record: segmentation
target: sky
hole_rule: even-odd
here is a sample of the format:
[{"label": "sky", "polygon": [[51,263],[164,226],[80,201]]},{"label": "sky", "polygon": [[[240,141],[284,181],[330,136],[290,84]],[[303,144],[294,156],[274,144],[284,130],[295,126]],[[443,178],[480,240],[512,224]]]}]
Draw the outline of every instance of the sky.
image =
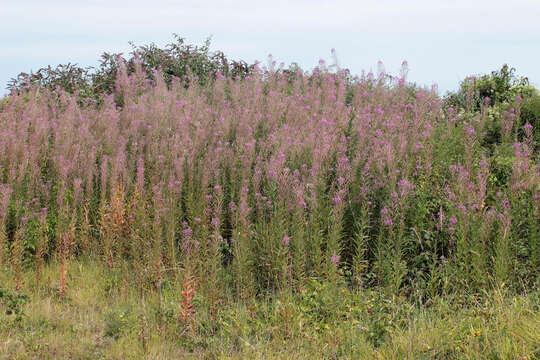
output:
[{"label": "sky", "polygon": [[211,50],[222,50],[230,59],[266,62],[270,53],[277,62],[297,62],[304,70],[310,70],[322,59],[332,63],[331,49],[335,48],[339,66],[350,69],[353,74],[377,69],[377,62],[382,60],[387,73],[398,75],[401,64],[406,59],[409,67],[408,80],[422,86],[437,84],[440,94],[457,89],[461,80],[469,75],[489,73],[506,63],[515,68],[518,75],[527,76],[533,85],[540,86],[540,0],[368,0],[275,0],[271,1],[217,0],[128,0],[88,0],[84,1],[62,0],[0,0],[0,96],[4,93],[9,79],[21,72],[35,71],[42,67],[70,62],[85,66],[96,66],[102,52],[130,52],[130,41],[138,45],[153,43],[162,46],[173,41],[173,33],[180,35],[190,44],[202,44],[206,38],[211,37]]}]

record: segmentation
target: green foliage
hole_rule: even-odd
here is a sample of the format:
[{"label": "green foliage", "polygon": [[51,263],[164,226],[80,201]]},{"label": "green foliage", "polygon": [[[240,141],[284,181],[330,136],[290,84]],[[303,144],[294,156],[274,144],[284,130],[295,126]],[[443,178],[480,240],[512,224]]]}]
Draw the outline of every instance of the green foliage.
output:
[{"label": "green foliage", "polygon": [[493,71],[489,74],[478,76],[470,76],[461,82],[459,92],[447,94],[444,100],[446,107],[452,107],[458,109],[466,109],[472,111],[476,111],[480,110],[486,99],[489,98],[489,105],[493,106],[498,104],[511,102],[519,95],[524,98],[532,96],[535,92],[534,87],[530,86],[527,78],[515,76],[515,69],[505,64],[499,70]]},{"label": "green foliage", "polygon": [[214,52],[210,52],[210,38],[208,38],[202,46],[186,45],[184,39],[178,35],[174,34],[175,42],[169,44],[164,48],[159,48],[154,44],[139,46],[132,44],[134,58],[129,61],[137,63],[137,59],[150,77],[154,70],[159,70],[164,76],[165,81],[169,84],[174,77],[182,79],[186,76],[196,76],[201,84],[205,84],[219,73],[227,77],[240,78],[247,76],[252,70],[254,65],[249,65],[243,61],[231,61],[227,59],[224,53],[220,51]]},{"label": "green foliage", "polygon": [[21,319],[24,314],[24,307],[29,301],[29,296],[23,293],[6,288],[0,287],[0,303],[5,309],[5,315],[14,315],[17,320],[21,320]]},{"label": "green foliage", "polygon": [[307,318],[309,322],[316,325],[321,329],[328,328],[327,322],[337,319],[342,319],[348,313],[348,305],[349,299],[340,292],[340,288],[328,283],[323,283],[315,279],[312,279],[307,282],[306,287],[300,294],[300,308],[302,312]]},{"label": "green foliage", "polygon": [[521,138],[523,138],[525,134],[523,128],[524,125],[528,123],[533,126],[533,139],[537,145],[535,146],[540,146],[540,94],[537,92],[534,96],[527,98],[522,102],[520,110],[521,128],[520,130]]},{"label": "green foliage", "polygon": [[222,51],[210,52],[210,38],[201,46],[185,44],[185,39],[174,33],[174,41],[162,48],[153,43],[148,45],[135,45],[131,42],[132,50],[129,57],[125,57],[120,53],[115,54],[103,53],[98,67],[89,67],[83,68],[74,63],[62,64],[52,67],[41,68],[34,73],[21,73],[11,80],[8,85],[8,89],[13,93],[19,93],[35,84],[53,91],[59,89],[79,96],[79,101],[86,103],[88,98],[101,102],[104,95],[112,94],[115,90],[116,78],[123,62],[126,66],[128,75],[135,72],[137,66],[141,66],[149,78],[153,80],[156,71],[160,72],[166,82],[169,86],[175,78],[186,84],[192,79],[197,80],[202,86],[216,78],[218,73],[224,76],[232,78],[243,78],[252,72],[255,65],[243,61],[229,60]]},{"label": "green foliage", "polygon": [[489,184],[494,188],[501,188],[506,187],[510,179],[512,172],[514,162],[514,158],[510,155],[503,152],[497,152],[491,159],[491,164],[492,174],[489,179]]},{"label": "green foliage", "polygon": [[133,327],[135,319],[131,315],[131,311],[127,308],[119,308],[107,313],[104,319],[105,324],[105,328],[104,335],[112,338],[116,340],[125,333],[125,332]]}]

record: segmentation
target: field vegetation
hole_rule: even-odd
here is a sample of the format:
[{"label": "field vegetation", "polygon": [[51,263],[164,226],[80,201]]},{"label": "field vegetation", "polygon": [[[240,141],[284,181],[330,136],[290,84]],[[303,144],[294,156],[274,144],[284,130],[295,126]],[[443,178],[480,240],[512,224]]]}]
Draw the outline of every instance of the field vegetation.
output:
[{"label": "field vegetation", "polygon": [[466,78],[458,91],[441,98],[436,92],[407,82],[407,63],[398,75],[363,73],[357,76],[322,62],[313,71],[279,65],[271,58],[266,66],[228,60],[222,53],[209,52],[209,43],[195,48],[179,38],[163,50],[154,45],[135,47],[130,57],[105,54],[99,69],[83,69],[70,64],[21,75],[10,83],[11,94],[0,102],[0,349],[0,359],[197,358],[535,359],[540,357],[540,94],[506,65],[491,74]]}]

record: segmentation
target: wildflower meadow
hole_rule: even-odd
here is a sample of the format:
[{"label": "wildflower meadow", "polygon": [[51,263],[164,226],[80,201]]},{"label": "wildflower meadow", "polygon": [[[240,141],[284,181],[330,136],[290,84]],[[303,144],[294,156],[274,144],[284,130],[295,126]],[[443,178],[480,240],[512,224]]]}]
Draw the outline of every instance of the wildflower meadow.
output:
[{"label": "wildflower meadow", "polygon": [[[270,59],[267,65],[245,66],[243,74],[217,69],[203,82],[192,65],[179,77],[146,66],[145,59],[136,57],[129,62],[119,58],[109,91],[96,98],[73,88],[32,85],[12,91],[0,104],[0,359],[260,358],[531,359],[540,357],[540,181],[539,130],[531,103],[539,96],[534,87],[515,85],[510,96],[499,99],[480,94],[472,78],[463,83],[463,93],[447,98],[408,82],[406,61],[397,77],[381,72],[355,75],[321,61],[312,71],[285,67]],[[521,116],[524,108],[533,116]]]}]

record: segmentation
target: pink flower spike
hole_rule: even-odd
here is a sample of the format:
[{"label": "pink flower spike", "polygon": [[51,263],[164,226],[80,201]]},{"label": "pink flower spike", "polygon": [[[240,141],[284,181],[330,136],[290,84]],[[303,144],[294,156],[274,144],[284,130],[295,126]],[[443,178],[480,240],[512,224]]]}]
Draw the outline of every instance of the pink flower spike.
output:
[{"label": "pink flower spike", "polygon": [[286,235],[285,235],[282,240],[282,245],[289,245],[290,241],[290,238]]}]

